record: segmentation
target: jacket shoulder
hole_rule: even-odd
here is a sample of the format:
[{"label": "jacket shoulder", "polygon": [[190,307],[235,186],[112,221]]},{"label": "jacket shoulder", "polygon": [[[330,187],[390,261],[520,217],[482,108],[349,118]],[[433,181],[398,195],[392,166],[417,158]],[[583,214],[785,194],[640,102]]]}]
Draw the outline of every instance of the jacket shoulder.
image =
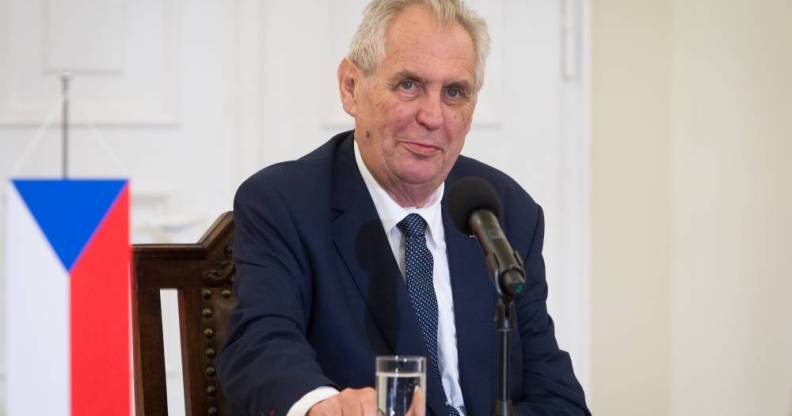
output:
[{"label": "jacket shoulder", "polygon": [[278,196],[292,204],[310,200],[315,201],[323,195],[329,193],[332,167],[339,148],[351,132],[344,132],[335,136],[318,148],[299,159],[277,163],[264,168],[253,174],[240,185],[235,195],[235,204],[258,200],[270,196]]},{"label": "jacket shoulder", "polygon": [[520,200],[521,203],[527,206],[539,206],[523,187],[510,176],[498,169],[472,158],[464,156],[460,156],[450,174],[448,179],[447,184],[452,186],[457,180],[467,177],[479,177],[490,183],[495,189],[501,197],[504,207],[513,200]]},{"label": "jacket shoulder", "polygon": [[501,220],[505,231],[516,247],[528,247],[538,227],[543,227],[543,214],[541,208],[521,185],[508,175],[500,170],[469,157],[460,156],[451,172],[447,181],[447,189],[453,186],[454,181],[467,177],[479,177],[490,183],[499,195],[502,207],[502,216]]}]

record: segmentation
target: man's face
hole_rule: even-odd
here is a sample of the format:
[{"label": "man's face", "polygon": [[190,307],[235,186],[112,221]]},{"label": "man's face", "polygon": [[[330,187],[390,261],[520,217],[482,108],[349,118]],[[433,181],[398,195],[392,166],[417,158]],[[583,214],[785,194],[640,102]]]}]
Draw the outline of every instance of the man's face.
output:
[{"label": "man's face", "polygon": [[371,76],[357,76],[353,104],[344,107],[356,119],[356,139],[364,162],[380,184],[390,193],[399,193],[409,188],[433,191],[443,182],[462,149],[476,103],[475,74],[476,60],[472,38],[459,23],[440,26],[426,6],[411,6],[392,18],[385,35],[385,58]]}]

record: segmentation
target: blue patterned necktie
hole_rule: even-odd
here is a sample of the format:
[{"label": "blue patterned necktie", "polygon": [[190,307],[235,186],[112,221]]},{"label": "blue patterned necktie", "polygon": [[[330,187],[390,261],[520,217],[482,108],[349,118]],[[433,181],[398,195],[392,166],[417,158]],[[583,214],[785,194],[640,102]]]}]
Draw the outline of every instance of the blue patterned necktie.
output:
[{"label": "blue patterned necktie", "polygon": [[[409,298],[417,316],[425,343],[430,356],[429,361],[430,368],[441,381],[438,361],[437,347],[438,325],[438,306],[433,284],[433,257],[426,244],[425,232],[427,225],[424,219],[420,215],[413,213],[406,216],[397,226],[403,234],[405,241],[405,275]],[[448,414],[452,416],[460,416],[453,406],[447,404]],[[441,387],[442,400],[448,404],[445,393]]]}]

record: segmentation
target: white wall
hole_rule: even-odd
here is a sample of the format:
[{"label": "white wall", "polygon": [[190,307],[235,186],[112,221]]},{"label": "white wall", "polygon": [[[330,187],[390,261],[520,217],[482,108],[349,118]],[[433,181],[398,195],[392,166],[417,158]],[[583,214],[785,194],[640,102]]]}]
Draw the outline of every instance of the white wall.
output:
[{"label": "white wall", "polygon": [[671,309],[671,412],[680,415],[792,415],[792,219],[792,25],[792,2],[784,0],[749,1],[745,0],[684,2],[676,0],[674,19],[672,168]]},{"label": "white wall", "polygon": [[654,0],[594,0],[592,8],[592,208],[592,384],[590,395],[593,413],[607,415],[668,415],[668,383],[670,318],[668,309],[669,271],[670,202],[669,131],[670,6],[665,2]]},{"label": "white wall", "polygon": [[792,227],[792,122],[792,27],[788,24],[792,3],[782,0],[679,1],[596,0],[594,4],[593,159],[593,350],[592,398],[594,412],[611,415],[788,415],[792,414],[792,258],[789,254]]},{"label": "white wall", "polygon": [[[7,178],[59,97],[58,68],[69,68],[75,77],[71,84],[72,99],[71,162],[73,176],[128,176],[131,180],[132,204],[132,237],[135,242],[195,241],[218,214],[231,209],[231,200],[241,175],[236,152],[246,113],[237,111],[245,95],[236,93],[240,68],[245,68],[236,45],[248,45],[239,38],[253,37],[239,21],[246,3],[166,0],[94,2],[89,0],[49,1],[0,0],[0,189],[4,193]],[[57,176],[60,171],[60,131],[56,122],[15,176]],[[178,348],[169,349],[168,381],[179,381]],[[172,403],[173,414],[183,413],[183,403]],[[0,378],[5,374],[4,354],[0,354]],[[177,321],[171,312],[166,328],[174,328]],[[108,147],[103,149],[94,138],[98,134]],[[4,218],[4,204],[0,202],[0,217]],[[174,346],[176,330],[168,338]],[[178,392],[178,382],[168,386]]]}]

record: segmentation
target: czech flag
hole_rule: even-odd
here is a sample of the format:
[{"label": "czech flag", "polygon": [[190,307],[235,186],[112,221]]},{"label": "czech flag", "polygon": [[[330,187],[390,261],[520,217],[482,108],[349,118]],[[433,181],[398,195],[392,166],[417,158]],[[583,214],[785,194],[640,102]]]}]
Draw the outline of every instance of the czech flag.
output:
[{"label": "czech flag", "polygon": [[6,251],[6,298],[7,416],[48,415],[131,415],[129,227],[129,193],[127,180],[26,180],[12,180],[7,194]]}]

